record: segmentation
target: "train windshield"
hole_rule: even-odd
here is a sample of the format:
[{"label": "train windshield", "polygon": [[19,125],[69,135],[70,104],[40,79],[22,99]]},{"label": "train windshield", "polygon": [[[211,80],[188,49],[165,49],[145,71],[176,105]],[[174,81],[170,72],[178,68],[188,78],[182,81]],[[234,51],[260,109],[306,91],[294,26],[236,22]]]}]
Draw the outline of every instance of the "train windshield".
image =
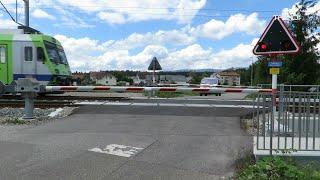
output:
[{"label": "train windshield", "polygon": [[47,52],[48,55],[50,60],[53,62],[57,64],[66,64],[66,65],[68,64],[66,56],[62,47],[59,46],[49,42],[45,42],[45,45]]}]

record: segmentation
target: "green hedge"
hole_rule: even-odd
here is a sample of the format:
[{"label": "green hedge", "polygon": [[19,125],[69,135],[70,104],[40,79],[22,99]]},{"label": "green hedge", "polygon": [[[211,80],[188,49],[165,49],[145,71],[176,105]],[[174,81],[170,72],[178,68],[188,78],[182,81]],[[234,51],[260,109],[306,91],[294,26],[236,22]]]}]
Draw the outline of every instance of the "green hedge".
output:
[{"label": "green hedge", "polygon": [[317,166],[313,164],[301,167],[296,164],[293,160],[281,158],[282,157],[268,157],[259,161],[255,164],[248,166],[239,171],[236,175],[236,179],[243,180],[320,180],[320,172]]}]

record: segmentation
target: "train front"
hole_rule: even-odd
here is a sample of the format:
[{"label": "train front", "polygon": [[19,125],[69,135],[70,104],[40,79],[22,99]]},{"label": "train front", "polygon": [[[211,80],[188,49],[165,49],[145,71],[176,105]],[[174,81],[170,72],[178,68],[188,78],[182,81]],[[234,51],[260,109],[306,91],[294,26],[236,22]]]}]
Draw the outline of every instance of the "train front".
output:
[{"label": "train front", "polygon": [[51,82],[50,80],[49,85],[71,85],[71,72],[69,64],[66,55],[62,46],[60,42],[54,38],[49,36],[45,36],[43,37],[43,41],[45,52],[45,53],[49,61],[46,63],[52,75]]}]

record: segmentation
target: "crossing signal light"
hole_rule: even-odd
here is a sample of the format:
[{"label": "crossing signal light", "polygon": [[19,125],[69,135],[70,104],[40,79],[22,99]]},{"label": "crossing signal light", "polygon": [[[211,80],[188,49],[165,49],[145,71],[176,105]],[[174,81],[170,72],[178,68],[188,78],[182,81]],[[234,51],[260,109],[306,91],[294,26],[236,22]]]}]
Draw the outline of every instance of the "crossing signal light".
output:
[{"label": "crossing signal light", "polygon": [[291,45],[290,41],[286,40],[282,42],[281,43],[281,47],[280,47],[282,51],[287,51],[294,48],[293,46],[292,48],[292,43]]},{"label": "crossing signal light", "polygon": [[266,52],[268,49],[268,47],[266,43],[262,42],[260,42],[259,44],[259,48],[262,49],[260,50]]},{"label": "crossing signal light", "polygon": [[253,51],[254,55],[266,55],[279,54],[283,54],[298,53],[300,49],[299,44],[298,46],[297,42],[288,29],[283,21],[279,16],[275,16],[271,21],[267,27],[265,31],[260,38]]}]

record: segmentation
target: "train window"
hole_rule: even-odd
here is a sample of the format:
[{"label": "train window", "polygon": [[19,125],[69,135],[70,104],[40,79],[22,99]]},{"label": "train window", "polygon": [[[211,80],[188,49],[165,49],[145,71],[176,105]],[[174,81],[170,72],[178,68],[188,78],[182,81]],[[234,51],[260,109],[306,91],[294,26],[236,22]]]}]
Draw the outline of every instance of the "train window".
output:
[{"label": "train window", "polygon": [[56,47],[53,43],[47,42],[45,42],[45,45],[49,59],[54,63],[59,64],[61,60],[60,61],[60,57]]},{"label": "train window", "polygon": [[33,60],[33,56],[32,47],[26,47],[24,48],[25,54],[25,61],[32,61]]},{"label": "train window", "polygon": [[44,51],[42,47],[37,47],[37,60],[43,62],[45,61],[45,56]]},{"label": "train window", "polygon": [[6,63],[6,48],[4,47],[0,47],[0,63]]},{"label": "train window", "polygon": [[62,64],[68,64],[67,58],[63,50],[58,50],[58,51],[61,61]]}]

